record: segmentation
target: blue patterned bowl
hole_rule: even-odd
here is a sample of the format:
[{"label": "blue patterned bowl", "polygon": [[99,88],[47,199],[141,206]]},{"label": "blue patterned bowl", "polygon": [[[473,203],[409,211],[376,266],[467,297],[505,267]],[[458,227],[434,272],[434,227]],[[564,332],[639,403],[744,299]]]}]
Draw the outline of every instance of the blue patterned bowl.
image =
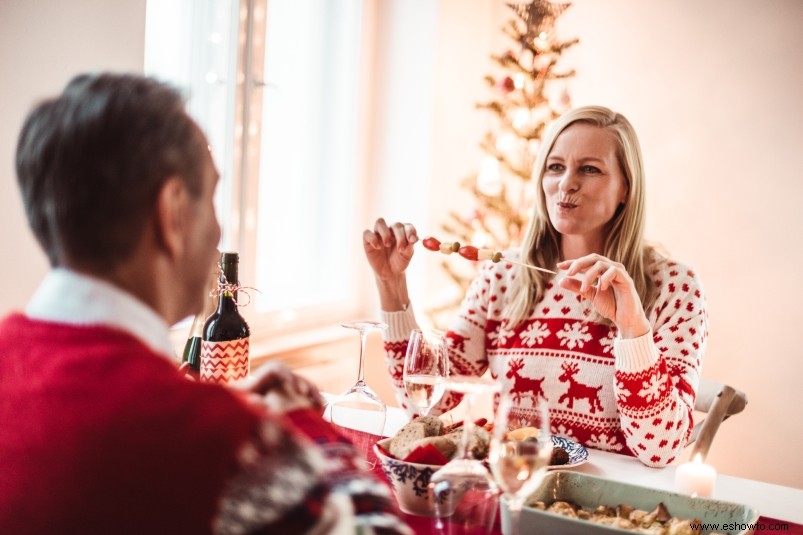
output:
[{"label": "blue patterned bowl", "polygon": [[386,438],[378,442],[374,447],[374,451],[379,461],[383,471],[392,489],[400,509],[406,513],[421,516],[434,516],[435,514],[432,494],[428,490],[431,475],[442,467],[438,465],[421,464],[402,461],[388,456],[385,452],[389,445],[391,438]]}]

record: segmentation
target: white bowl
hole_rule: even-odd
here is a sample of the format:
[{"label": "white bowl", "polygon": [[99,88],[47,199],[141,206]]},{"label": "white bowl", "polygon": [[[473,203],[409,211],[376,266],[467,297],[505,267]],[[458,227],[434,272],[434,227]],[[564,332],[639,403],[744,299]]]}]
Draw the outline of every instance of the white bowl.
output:
[{"label": "white bowl", "polygon": [[374,451],[395,496],[400,509],[406,513],[421,516],[435,516],[433,496],[428,487],[431,475],[442,466],[407,462],[390,457],[385,453],[391,441],[390,437],[377,442],[374,446]]}]

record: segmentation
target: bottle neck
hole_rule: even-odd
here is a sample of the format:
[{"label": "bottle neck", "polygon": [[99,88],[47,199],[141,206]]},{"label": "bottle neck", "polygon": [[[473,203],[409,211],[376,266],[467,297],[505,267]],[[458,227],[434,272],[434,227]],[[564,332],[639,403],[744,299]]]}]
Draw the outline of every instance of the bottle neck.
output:
[{"label": "bottle neck", "polygon": [[[225,293],[227,289],[236,288],[239,283],[239,276],[238,269],[239,257],[237,253],[223,253],[221,256],[221,260],[222,276],[220,280],[221,286],[219,289],[221,296]],[[236,303],[237,299],[237,291],[233,290],[232,292],[228,292]]]},{"label": "bottle neck", "polygon": [[220,258],[220,266],[221,270],[218,281],[218,291],[219,295],[217,307],[217,313],[238,311],[237,302],[238,293],[236,289],[239,284],[239,274],[238,270],[239,256],[236,252],[223,252]]},{"label": "bottle neck", "polygon": [[221,292],[218,299],[217,312],[219,313],[224,312],[237,311],[238,309],[236,302],[236,292],[222,291]]},{"label": "bottle neck", "polygon": [[206,316],[203,311],[195,316],[190,330],[188,338],[198,337],[202,337],[203,329],[206,320]]}]

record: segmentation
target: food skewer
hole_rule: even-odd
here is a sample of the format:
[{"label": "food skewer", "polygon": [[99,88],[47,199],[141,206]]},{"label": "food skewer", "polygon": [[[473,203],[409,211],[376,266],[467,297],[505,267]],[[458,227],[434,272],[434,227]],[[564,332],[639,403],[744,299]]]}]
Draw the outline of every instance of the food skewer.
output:
[{"label": "food skewer", "polygon": [[555,271],[525,263],[508,259],[499,251],[494,251],[490,249],[480,249],[470,245],[462,246],[457,242],[441,242],[433,237],[425,237],[421,244],[427,249],[433,251],[437,251],[448,255],[456,252],[462,257],[472,261],[489,260],[496,263],[502,260],[509,263],[531,269],[557,275]]},{"label": "food skewer", "polygon": [[558,273],[549,269],[520,262],[511,260],[503,257],[502,260],[509,263],[531,269],[555,275]]}]

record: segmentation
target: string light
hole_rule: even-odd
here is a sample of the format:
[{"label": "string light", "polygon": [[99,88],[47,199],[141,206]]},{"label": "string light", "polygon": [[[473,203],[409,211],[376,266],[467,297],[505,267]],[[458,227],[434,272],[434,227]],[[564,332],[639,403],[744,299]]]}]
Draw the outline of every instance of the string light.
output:
[{"label": "string light", "polygon": [[505,133],[498,136],[495,145],[497,150],[501,152],[508,152],[514,150],[517,144],[517,138],[511,133]]},{"label": "string light", "polygon": [[472,236],[471,243],[475,246],[479,248],[484,248],[489,242],[489,238],[488,234],[479,227],[479,223],[475,220],[476,225],[473,226],[477,227]]},{"label": "string light", "polygon": [[530,111],[525,108],[518,108],[513,111],[513,126],[518,129],[522,129],[529,123],[530,119]]},{"label": "string light", "polygon": [[487,156],[481,161],[480,170],[477,176],[476,182],[478,190],[482,193],[489,196],[495,196],[501,193],[502,187],[499,162],[494,156]]}]

